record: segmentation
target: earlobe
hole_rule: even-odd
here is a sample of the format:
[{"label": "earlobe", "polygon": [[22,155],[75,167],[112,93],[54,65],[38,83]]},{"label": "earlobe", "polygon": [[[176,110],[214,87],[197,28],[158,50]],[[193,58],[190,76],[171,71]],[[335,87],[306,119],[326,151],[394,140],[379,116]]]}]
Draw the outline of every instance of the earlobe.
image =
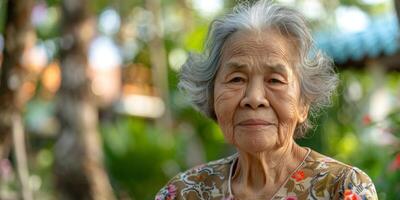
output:
[{"label": "earlobe", "polygon": [[308,117],[309,105],[301,105],[299,111],[298,122],[300,123],[304,123],[302,122],[306,121],[307,117]]}]

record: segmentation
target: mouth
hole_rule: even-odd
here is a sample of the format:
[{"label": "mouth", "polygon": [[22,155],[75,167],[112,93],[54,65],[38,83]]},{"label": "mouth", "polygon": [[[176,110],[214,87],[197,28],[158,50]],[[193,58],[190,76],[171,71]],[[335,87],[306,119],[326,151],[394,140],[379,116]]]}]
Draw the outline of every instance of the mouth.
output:
[{"label": "mouth", "polygon": [[260,119],[250,119],[242,121],[241,122],[236,125],[242,126],[249,127],[254,127],[269,126],[274,125],[276,124]]}]

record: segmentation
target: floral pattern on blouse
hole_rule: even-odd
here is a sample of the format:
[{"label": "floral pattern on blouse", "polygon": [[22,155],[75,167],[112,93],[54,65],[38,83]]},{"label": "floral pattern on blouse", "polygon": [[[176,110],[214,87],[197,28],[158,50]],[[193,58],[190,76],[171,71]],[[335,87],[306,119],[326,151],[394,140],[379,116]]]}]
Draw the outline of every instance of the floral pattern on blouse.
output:
[{"label": "floral pattern on blouse", "polygon": [[[357,168],[347,165],[328,157],[311,150],[310,154],[306,158],[299,169],[295,171],[275,194],[272,198],[274,200],[296,200],[311,199],[315,200],[330,199],[359,200],[378,200],[374,185],[369,177],[364,172]],[[195,167],[172,178],[167,185],[162,188],[157,194],[155,200],[235,200],[234,196],[230,196],[229,185],[229,173],[231,165],[234,163],[238,156],[236,153],[235,155]]]}]

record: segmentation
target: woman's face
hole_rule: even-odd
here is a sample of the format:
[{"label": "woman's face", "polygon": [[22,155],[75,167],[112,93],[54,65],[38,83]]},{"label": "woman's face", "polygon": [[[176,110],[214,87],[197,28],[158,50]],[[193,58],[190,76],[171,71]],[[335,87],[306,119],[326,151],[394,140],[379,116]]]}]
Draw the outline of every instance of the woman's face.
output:
[{"label": "woman's face", "polygon": [[240,31],[233,34],[226,42],[223,48],[220,66],[216,76],[214,90],[214,107],[218,122],[227,141],[233,144],[238,148],[249,153],[257,153],[280,148],[292,141],[295,128],[297,124],[303,122],[307,118],[308,107],[301,104],[299,82],[294,71],[294,66],[298,61],[298,54],[295,42],[271,29],[260,32]]}]

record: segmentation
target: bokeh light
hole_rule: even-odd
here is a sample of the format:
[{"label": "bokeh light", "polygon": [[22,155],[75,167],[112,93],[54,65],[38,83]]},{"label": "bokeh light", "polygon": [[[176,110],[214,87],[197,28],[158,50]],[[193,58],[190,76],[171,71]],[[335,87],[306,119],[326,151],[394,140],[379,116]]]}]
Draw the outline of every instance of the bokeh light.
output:
[{"label": "bokeh light", "polygon": [[183,65],[187,58],[187,53],[182,49],[173,49],[169,54],[168,58],[169,64],[172,69],[176,71],[179,71],[182,65]]},{"label": "bokeh light", "polygon": [[92,68],[99,69],[111,69],[116,67],[120,67],[122,60],[118,47],[115,44],[111,38],[104,36],[100,36],[96,38],[95,38],[91,44],[89,50],[89,64]]},{"label": "bokeh light", "polygon": [[197,10],[199,14],[205,17],[212,17],[222,10],[224,3],[222,0],[193,0],[193,8]]},{"label": "bokeh light", "polygon": [[99,30],[103,33],[107,35],[113,35],[117,33],[119,31],[121,22],[119,14],[117,13],[115,9],[109,8],[107,9],[106,9],[100,14],[99,19]]},{"label": "bokeh light", "polygon": [[350,33],[359,32],[365,30],[369,24],[369,18],[366,13],[357,7],[353,6],[340,6],[336,9],[335,13],[339,30],[346,33]]}]

